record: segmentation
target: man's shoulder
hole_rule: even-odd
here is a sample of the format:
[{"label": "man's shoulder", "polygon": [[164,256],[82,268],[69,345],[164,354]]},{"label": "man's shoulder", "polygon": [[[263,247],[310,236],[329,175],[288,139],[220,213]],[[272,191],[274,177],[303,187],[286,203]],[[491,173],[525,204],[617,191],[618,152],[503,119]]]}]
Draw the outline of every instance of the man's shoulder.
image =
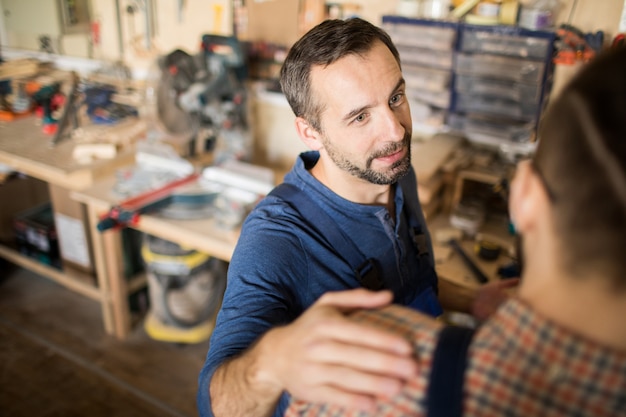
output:
[{"label": "man's shoulder", "polygon": [[356,321],[396,333],[405,335],[409,339],[415,344],[420,344],[424,345],[423,347],[429,346],[431,349],[435,346],[438,334],[444,324],[440,321],[436,320],[431,316],[419,312],[411,308],[397,304],[393,304],[379,309],[369,309],[357,310],[349,316]]},{"label": "man's shoulder", "polygon": [[[391,398],[383,397],[378,399],[375,415],[424,415],[424,395],[428,382],[432,359],[439,333],[443,326],[441,322],[407,307],[395,304],[377,309],[367,309],[357,310],[349,315],[350,318],[362,324],[368,325],[403,336],[413,344],[415,355],[419,370],[415,377],[408,381],[401,394]],[[311,416],[326,417],[330,416],[339,417],[355,417],[364,415],[355,409],[351,410],[328,404],[308,403],[294,398],[285,414],[288,417],[298,417]]]},{"label": "man's shoulder", "polygon": [[277,230],[283,229],[287,231],[294,231],[294,225],[300,224],[303,220],[301,214],[291,206],[288,202],[277,196],[270,194],[262,199],[250,212],[246,218],[242,227],[242,234],[248,230],[251,229],[257,232],[264,229]]},{"label": "man's shoulder", "polygon": [[303,250],[303,245],[311,242],[302,242],[312,235],[313,228],[308,225],[311,223],[285,201],[275,196],[270,195],[261,200],[251,211],[246,218],[242,226],[233,257],[236,261],[243,252],[245,260],[252,255],[256,259],[267,257],[276,258],[284,256],[292,256],[293,252]]}]

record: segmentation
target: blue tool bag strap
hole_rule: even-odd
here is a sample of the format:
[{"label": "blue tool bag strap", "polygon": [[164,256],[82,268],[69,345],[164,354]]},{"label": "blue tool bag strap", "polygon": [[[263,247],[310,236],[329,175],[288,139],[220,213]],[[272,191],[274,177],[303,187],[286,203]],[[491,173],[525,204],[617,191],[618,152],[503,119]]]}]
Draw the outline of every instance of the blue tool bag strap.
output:
[{"label": "blue tool bag strap", "polygon": [[[370,258],[366,259],[352,240],[348,238],[336,222],[323,210],[304,192],[295,186],[287,183],[282,183],[272,190],[269,195],[278,197],[286,202],[303,217],[309,220],[309,223],[316,224],[321,235],[325,237],[334,250],[349,264],[354,272],[357,279],[363,287],[372,290],[379,290],[384,288],[384,283],[375,260]],[[312,222],[313,218],[316,222]]]},{"label": "blue tool bag strap", "polygon": [[467,363],[467,352],[475,330],[469,328],[457,326],[447,326],[442,329],[434,354],[427,395],[427,417],[461,417],[463,413],[463,392],[464,376]]},{"label": "blue tool bag strap", "polygon": [[[434,271],[434,255],[430,249],[430,238],[425,224],[426,222],[420,207],[415,205],[411,199],[405,199],[404,212],[408,222],[413,242],[418,254],[421,267],[420,273],[420,277],[428,279],[429,284],[436,295],[438,292],[438,286],[436,273]],[[427,272],[426,264],[431,269],[431,273]]]}]

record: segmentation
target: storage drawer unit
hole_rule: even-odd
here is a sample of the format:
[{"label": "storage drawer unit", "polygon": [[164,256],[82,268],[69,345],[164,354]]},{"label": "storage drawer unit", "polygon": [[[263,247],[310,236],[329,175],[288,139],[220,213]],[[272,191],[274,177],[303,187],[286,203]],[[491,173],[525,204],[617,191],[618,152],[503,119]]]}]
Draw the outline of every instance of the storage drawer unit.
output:
[{"label": "storage drawer unit", "polygon": [[443,50],[452,51],[456,49],[458,27],[457,23],[419,19],[396,16],[383,16],[382,21],[382,28],[386,30],[394,42],[396,46],[405,45],[443,51]]},{"label": "storage drawer unit", "polygon": [[426,67],[426,66],[413,65],[403,62],[402,66],[403,70],[403,75],[406,81],[407,87],[414,88],[425,89],[431,91],[449,91],[451,83],[452,74],[450,70],[444,70]]},{"label": "storage drawer unit", "polygon": [[462,131],[467,136],[475,140],[479,140],[484,143],[498,144],[499,142],[518,143],[528,143],[533,139],[535,128],[535,122],[517,122],[509,120],[504,121],[500,121],[484,116],[469,117],[465,115],[451,113],[448,118],[447,123],[449,127],[456,131]]},{"label": "storage drawer unit", "polygon": [[390,35],[400,54],[407,90],[407,96],[411,104],[414,125],[418,130],[423,128],[427,130],[440,129],[444,126],[446,114],[451,104],[452,79],[458,30],[458,23],[409,18],[396,16],[383,16],[382,26]]},{"label": "storage drawer unit", "polygon": [[482,26],[464,26],[462,32],[459,43],[459,50],[463,52],[472,53],[485,53],[532,59],[534,60],[543,61],[551,55],[553,37],[546,32],[545,36],[537,36],[538,32],[529,31],[512,26],[499,26],[494,30],[487,30]]},{"label": "storage drawer unit", "polygon": [[[403,63],[412,64],[416,64],[420,66],[443,69],[448,71],[453,67],[454,57],[453,51],[440,51],[426,48],[404,45],[398,45],[397,48],[400,54],[401,59]],[[409,67],[409,69],[415,69],[415,67]]]},{"label": "storage drawer unit", "polygon": [[537,103],[541,96],[542,85],[537,83],[533,84],[525,84],[514,81],[491,78],[475,77],[467,75],[459,74],[456,77],[456,91],[467,94],[499,97],[515,101],[527,103]]},{"label": "storage drawer unit", "polygon": [[495,79],[499,79],[536,84],[541,84],[545,70],[545,64],[541,62],[528,60],[521,58],[517,58],[484,54],[475,54],[459,53],[456,55],[455,70],[456,73],[480,77],[490,77]]},{"label": "storage drawer unit", "polygon": [[551,84],[552,62],[555,34],[547,31],[533,31],[512,26],[481,26],[464,24],[459,27],[459,43],[455,57],[452,102],[447,121],[448,125],[458,128],[472,141],[493,145],[499,143],[527,143],[533,141],[546,96]]},{"label": "storage drawer unit", "polygon": [[537,102],[520,102],[497,96],[487,96],[475,94],[464,94],[460,93],[456,95],[455,110],[459,112],[468,113],[480,113],[486,115],[501,116],[524,121],[530,121],[536,118],[539,107]]},{"label": "storage drawer unit", "polygon": [[398,48],[402,61],[408,96],[415,103],[412,107],[414,117],[421,121],[438,111],[446,119],[440,127],[459,131],[470,139],[485,143],[484,138],[490,138],[489,145],[501,142],[532,142],[546,96],[550,90],[555,33],[547,31],[534,31],[514,26],[488,26],[391,16],[383,16],[382,27],[387,31]]}]

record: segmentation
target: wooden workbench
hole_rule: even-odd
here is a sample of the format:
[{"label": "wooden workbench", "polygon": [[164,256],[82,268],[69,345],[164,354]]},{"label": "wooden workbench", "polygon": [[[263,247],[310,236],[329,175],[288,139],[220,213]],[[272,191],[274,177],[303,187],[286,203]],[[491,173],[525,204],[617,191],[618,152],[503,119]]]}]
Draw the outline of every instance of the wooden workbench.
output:
[{"label": "wooden workbench", "polygon": [[[427,222],[432,237],[436,263],[436,269],[439,277],[462,287],[476,288],[481,284],[471,270],[458,254],[457,255],[447,242],[436,242],[437,231],[451,228],[448,214],[441,213]],[[502,248],[501,253],[496,259],[488,261],[480,258],[475,251],[476,240],[472,237],[464,236],[459,242],[461,248],[491,282],[499,279],[497,272],[499,268],[512,262],[515,249],[515,238],[508,233],[508,225],[501,221],[487,221],[479,230],[477,234],[490,238],[490,240],[500,244]]]},{"label": "wooden workbench", "polygon": [[[90,227],[97,275],[106,277],[110,287],[110,297],[111,311],[116,337],[123,339],[128,335],[131,329],[131,316],[127,295],[141,283],[145,283],[145,278],[127,282],[124,276],[124,264],[120,231],[112,229],[103,232],[97,232],[97,225],[102,215],[121,202],[121,198],[113,193],[115,178],[109,177],[95,183],[85,190],[72,193],[72,197],[86,205]],[[142,232],[174,242],[184,247],[191,248],[229,262],[239,236],[239,229],[231,230],[220,228],[213,219],[176,220],[163,218],[156,215],[143,214],[138,223],[130,227]]]},{"label": "wooden workbench", "polygon": [[74,143],[68,139],[59,143],[53,148],[50,144],[53,136],[44,134],[35,117],[28,117],[5,123],[0,122],[0,163],[8,165],[19,171],[52,184],[60,186],[69,190],[81,190],[87,188],[97,179],[108,175],[118,167],[132,163],[135,152],[127,151],[113,160],[98,160],[86,165],[80,164],[73,159],[72,154]]},{"label": "wooden workbench", "polygon": [[[0,125],[0,162],[31,176],[72,191],[72,198],[85,205],[93,250],[97,284],[91,285],[73,273],[64,273],[24,257],[8,247],[0,246],[0,256],[50,278],[71,289],[99,302],[102,307],[104,326],[108,333],[122,339],[128,335],[131,329],[131,317],[128,299],[129,294],[144,286],[146,282],[145,275],[128,280],[125,276],[120,231],[110,230],[100,234],[96,229],[101,215],[120,202],[120,198],[112,193],[114,182],[113,172],[120,167],[132,164],[134,160],[134,153],[122,154],[116,160],[98,161],[88,165],[81,165],[72,159],[73,144],[70,140],[62,142],[53,148],[48,145],[52,137],[43,134],[32,117]],[[200,220],[178,220],[166,219],[153,215],[143,215],[134,229],[210,254],[225,261],[230,261],[239,235],[239,230],[223,230],[212,219]],[[461,263],[452,255],[446,262],[438,266],[439,273],[465,286],[478,285]],[[282,175],[277,175],[277,181],[282,180]],[[487,269],[495,264],[486,265]]]},{"label": "wooden workbench", "polygon": [[[96,232],[100,217],[122,200],[112,192],[116,179],[109,177],[95,183],[87,189],[72,194],[73,198],[87,206],[98,275],[106,275],[110,286],[112,311],[115,322],[116,335],[121,338],[126,337],[131,329],[131,316],[127,296],[130,289],[123,272],[123,262],[121,237],[119,231],[111,230],[102,233]],[[218,226],[214,219],[177,220],[164,218],[157,215],[142,215],[137,224],[130,226],[136,230],[174,242],[184,247],[192,248],[228,262],[231,258],[241,230],[226,230]],[[441,278],[460,286],[468,288],[477,288],[480,284],[458,255],[444,246],[435,244],[435,256],[441,261],[435,266]],[[460,243],[466,252],[490,279],[497,279],[497,272],[498,267],[510,262],[511,258],[504,253],[495,261],[485,261],[478,258],[473,251],[473,240],[464,238]],[[495,236],[499,236],[504,245],[511,245],[514,238],[506,235],[506,225],[490,222],[483,226],[480,232]],[[450,227],[447,215],[440,214],[427,223],[434,236],[437,229]],[[282,181],[282,176],[277,174],[277,182]]]},{"label": "wooden workbench", "polygon": [[[55,147],[50,146],[52,136],[43,133],[34,116],[0,124],[0,163],[10,166],[15,170],[53,185],[73,191],[79,191],[92,185],[97,179],[108,176],[119,167],[134,162],[134,152],[129,151],[112,160],[100,160],[87,165],[81,165],[72,158],[73,143],[69,139],[58,143]],[[60,271],[24,256],[12,248],[0,244],[0,256],[14,263],[55,281],[72,290],[99,302],[102,307],[103,318],[106,331],[111,334],[117,334],[111,301],[112,297],[110,289],[112,284],[107,275],[97,274],[95,285],[79,271]]]}]

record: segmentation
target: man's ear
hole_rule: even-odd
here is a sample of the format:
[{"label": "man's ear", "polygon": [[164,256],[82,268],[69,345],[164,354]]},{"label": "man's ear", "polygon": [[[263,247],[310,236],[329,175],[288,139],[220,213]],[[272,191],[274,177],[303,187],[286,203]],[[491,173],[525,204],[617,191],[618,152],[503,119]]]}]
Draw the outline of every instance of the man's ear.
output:
[{"label": "man's ear", "polygon": [[300,117],[296,117],[295,124],[296,130],[299,136],[306,146],[312,150],[319,151],[323,146],[319,132],[310,125],[304,118]]},{"label": "man's ear", "polygon": [[523,161],[518,163],[515,172],[515,176],[511,184],[511,191],[509,195],[509,213],[515,229],[521,232],[527,229],[532,218],[533,214],[533,205],[531,192],[532,184],[532,168],[529,161]]},{"label": "man's ear", "polygon": [[541,190],[536,177],[533,173],[532,167],[529,161],[523,161],[518,164],[514,178],[511,184],[509,200],[509,211],[511,219],[516,229],[521,232],[525,231],[535,223],[538,213],[538,206],[540,195]]}]

